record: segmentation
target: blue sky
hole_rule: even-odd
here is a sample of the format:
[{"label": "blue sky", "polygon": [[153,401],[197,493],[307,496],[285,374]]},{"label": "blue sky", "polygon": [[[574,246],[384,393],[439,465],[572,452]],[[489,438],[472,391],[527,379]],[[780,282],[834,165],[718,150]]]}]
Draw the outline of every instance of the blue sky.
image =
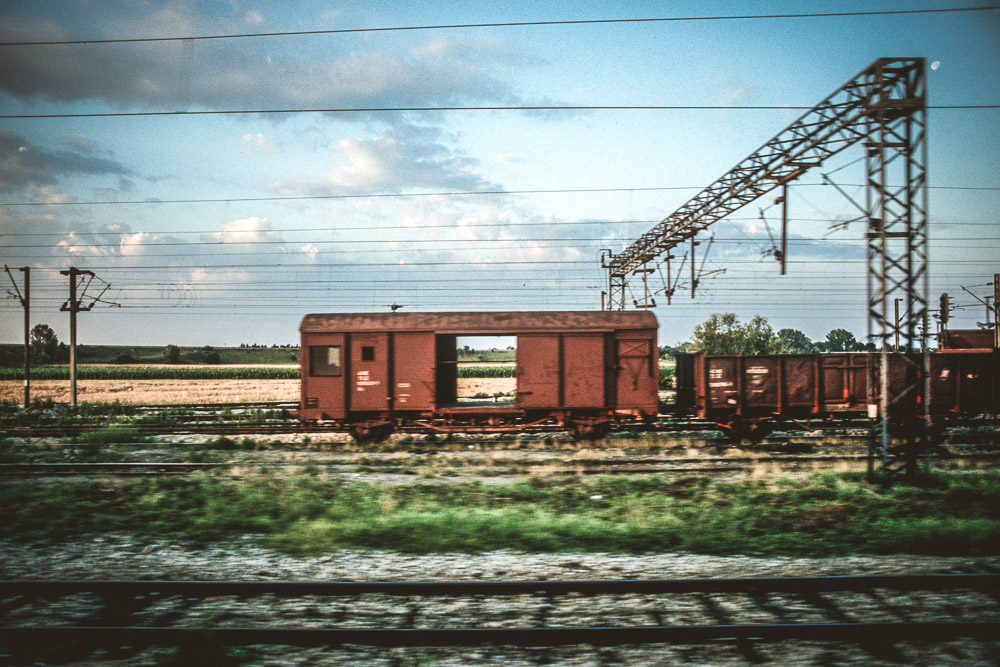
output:
[{"label": "blue sky", "polygon": [[[0,256],[10,267],[32,266],[32,323],[46,322],[67,339],[66,280],[57,271],[74,265],[111,284],[102,303],[80,317],[80,343],[225,345],[296,342],[300,316],[309,312],[386,310],[391,303],[415,310],[597,309],[606,279],[599,257],[602,247],[618,252],[786,127],[802,110],[713,110],[471,111],[250,114],[2,119],[0,137]],[[926,57],[931,105],[994,105],[1000,103],[1000,9],[954,13],[485,27],[117,44],[0,46],[0,111],[1,115],[297,109],[575,105],[813,106],[880,57]],[[997,3],[919,0],[779,2],[124,2],[51,0],[43,3],[0,2],[0,42],[57,41],[515,22],[722,16],[981,7]],[[830,221],[855,217],[854,207],[815,174],[807,175],[790,188],[790,273],[780,277],[761,218],[780,225],[773,197],[752,203],[713,227],[715,241],[705,263],[698,293],[657,307],[663,344],[689,339],[693,326],[717,311],[766,316],[775,329],[791,326],[818,340],[837,326],[865,335],[865,268],[862,223],[831,232]],[[928,118],[932,305],[945,290],[959,306],[951,326],[974,327],[985,311],[961,286],[983,297],[1000,265],[999,109],[930,109]],[[861,148],[853,148],[822,166],[852,196],[862,198]],[[21,307],[10,299],[0,305],[0,342],[20,341]]]}]

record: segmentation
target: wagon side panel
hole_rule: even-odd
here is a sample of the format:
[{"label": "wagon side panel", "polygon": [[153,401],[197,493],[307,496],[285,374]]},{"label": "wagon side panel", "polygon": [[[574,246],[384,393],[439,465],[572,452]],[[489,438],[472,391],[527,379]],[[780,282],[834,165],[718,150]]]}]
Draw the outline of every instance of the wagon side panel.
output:
[{"label": "wagon side panel", "polygon": [[388,334],[382,333],[352,334],[350,342],[350,411],[357,412],[383,411],[389,409],[390,375]]},{"label": "wagon side panel", "polygon": [[345,334],[310,333],[302,335],[300,358],[301,398],[301,418],[310,421],[326,419],[345,419],[347,411],[345,385],[347,371],[347,349]]},{"label": "wagon side panel", "polygon": [[517,341],[517,360],[516,365],[517,387],[517,406],[524,408],[549,408],[558,407],[560,400],[560,378],[561,374],[560,363],[561,358],[559,335],[519,335]]},{"label": "wagon side panel", "polygon": [[433,410],[435,398],[435,337],[433,333],[425,332],[394,333],[393,339],[394,343],[393,406],[395,410]]},{"label": "wagon side panel", "polygon": [[656,331],[619,331],[615,337],[615,369],[617,373],[615,405],[616,409],[622,411],[636,411],[646,415],[655,415],[658,411],[658,385]]},{"label": "wagon side panel", "polygon": [[816,362],[815,355],[798,355],[784,357],[782,361],[783,403],[786,408],[803,410],[811,410],[817,402],[816,389]]},{"label": "wagon side panel", "polygon": [[563,340],[564,407],[573,408],[600,408],[607,406],[605,375],[606,371],[605,354],[605,337],[601,334],[589,335],[564,335]]}]

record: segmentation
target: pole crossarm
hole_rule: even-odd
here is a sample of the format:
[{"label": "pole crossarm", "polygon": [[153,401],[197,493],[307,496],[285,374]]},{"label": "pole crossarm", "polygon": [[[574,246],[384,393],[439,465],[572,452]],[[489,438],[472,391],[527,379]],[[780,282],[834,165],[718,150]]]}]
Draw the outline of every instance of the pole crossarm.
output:
[{"label": "pole crossarm", "polygon": [[[868,118],[874,114],[897,114],[925,108],[925,99],[913,97],[912,72],[918,65],[922,74],[922,59],[883,58],[875,62],[788,127],[621,252],[606,261],[612,291],[624,285],[628,275],[702,231],[712,224],[775,188],[790,182],[831,157],[868,136]],[[611,308],[624,307],[624,299],[612,293],[610,299]]]}]

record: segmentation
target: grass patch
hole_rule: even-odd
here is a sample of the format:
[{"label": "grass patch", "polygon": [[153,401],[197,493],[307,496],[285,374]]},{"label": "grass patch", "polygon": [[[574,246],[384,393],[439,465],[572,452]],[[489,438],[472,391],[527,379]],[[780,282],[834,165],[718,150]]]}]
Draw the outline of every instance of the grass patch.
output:
[{"label": "grass patch", "polygon": [[267,537],[272,545],[294,554],[311,554],[346,548],[373,548],[413,552],[512,550],[644,553],[670,551],[723,554],[822,556],[853,553],[914,553],[973,556],[1000,555],[1000,475],[993,473],[938,473],[925,488],[902,487],[879,493],[856,474],[820,474],[801,480],[723,482],[699,477],[607,477],[583,480],[542,477],[508,485],[418,483],[398,486],[324,479],[314,474],[275,477],[265,474],[237,480],[219,475],[48,484],[18,483],[0,488],[0,501],[9,511],[0,531],[3,537],[54,538],[114,530],[205,543],[251,532]]}]

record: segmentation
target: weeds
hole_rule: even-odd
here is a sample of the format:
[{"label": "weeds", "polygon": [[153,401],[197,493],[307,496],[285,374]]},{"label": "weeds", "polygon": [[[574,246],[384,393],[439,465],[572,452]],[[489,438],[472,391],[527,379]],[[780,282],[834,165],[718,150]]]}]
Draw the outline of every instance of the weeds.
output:
[{"label": "weeds", "polygon": [[315,469],[290,477],[261,473],[238,481],[220,476],[123,480],[109,493],[103,482],[45,485],[14,483],[0,489],[0,503],[10,509],[0,530],[0,536],[28,538],[62,536],[118,530],[205,543],[247,533],[258,533],[289,553],[304,554],[346,548],[377,548],[410,552],[486,550],[648,552],[669,550],[710,553],[821,555],[906,552],[978,556],[1000,554],[1000,476],[994,473],[940,473],[928,488],[898,488],[878,494],[857,474],[821,474],[800,480],[723,482],[700,477],[604,477],[582,480],[538,476],[509,485],[419,482],[395,487],[363,482],[326,481]]}]

